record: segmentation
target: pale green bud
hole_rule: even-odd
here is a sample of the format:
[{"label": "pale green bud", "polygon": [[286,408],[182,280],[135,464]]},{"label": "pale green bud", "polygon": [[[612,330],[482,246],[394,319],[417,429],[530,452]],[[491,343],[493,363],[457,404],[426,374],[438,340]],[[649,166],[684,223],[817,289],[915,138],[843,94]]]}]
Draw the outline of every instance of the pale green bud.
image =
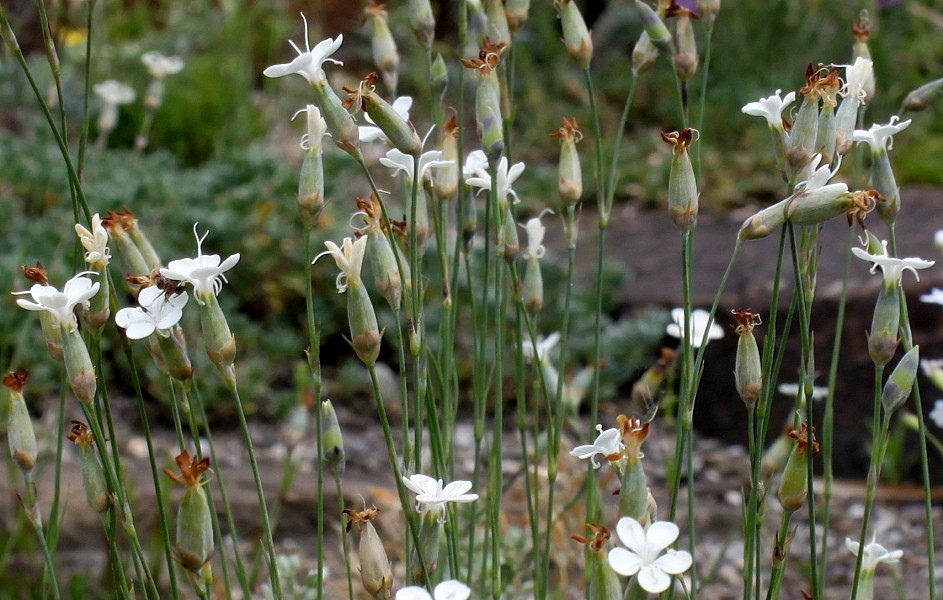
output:
[{"label": "pale green bud", "polygon": [[96,394],[97,388],[95,371],[85,343],[80,334],[78,328],[61,327],[61,331],[63,343],[63,356],[68,384],[79,401],[86,406],[91,406]]},{"label": "pale green bud", "polygon": [[432,62],[430,73],[430,82],[433,93],[438,97],[440,101],[443,101],[448,87],[448,72],[446,64],[440,52]]},{"label": "pale green bud", "polygon": [[[371,241],[368,254],[374,278],[375,287],[386,300],[394,311],[398,311],[401,305],[403,286],[399,270],[397,266],[393,246],[383,233],[370,234]],[[403,267],[408,269],[408,265],[404,262]]]},{"label": "pale green bud", "polygon": [[890,164],[888,152],[883,150],[878,153],[872,153],[872,159],[870,171],[871,181],[871,186],[880,194],[884,201],[877,204],[877,211],[882,220],[888,223],[893,223],[896,219],[900,209],[900,195],[894,174]]},{"label": "pale green bud", "polygon": [[503,257],[507,262],[512,263],[518,256],[520,252],[520,244],[516,224],[513,219],[510,205],[506,205],[504,217],[499,226],[496,252],[496,256]]},{"label": "pale green bud", "polygon": [[[138,227],[138,221],[132,212],[125,207],[121,213],[122,217],[122,224],[130,239],[140,253],[147,265],[152,269],[158,269],[164,265],[150,241],[143,231]],[[104,279],[100,279],[104,283]]]},{"label": "pale green bud", "polygon": [[527,259],[523,283],[523,299],[524,305],[527,310],[532,316],[536,316],[542,309],[544,296],[543,281],[539,262],[537,257]]},{"label": "pale green bud", "polygon": [[97,513],[103,513],[111,504],[105,481],[103,470],[94,446],[94,438],[87,425],[74,420],[70,432],[67,436],[69,440],[74,442],[79,450],[79,459],[83,486],[89,506]]},{"label": "pale green bud", "polygon": [[810,163],[814,151],[817,135],[819,108],[819,99],[808,94],[804,99],[792,128],[789,138],[789,144],[785,152],[790,181],[801,181],[807,178],[808,172],[807,168]]},{"label": "pale green bud", "polygon": [[485,4],[485,10],[488,19],[487,34],[493,43],[500,44],[504,44],[510,48],[511,42],[511,34],[506,11],[502,0],[484,0]]},{"label": "pale green bud", "polygon": [[365,8],[365,14],[370,17],[372,29],[371,45],[374,62],[382,75],[384,82],[391,94],[395,96],[398,82],[398,70],[400,59],[395,40],[391,32],[388,22],[387,12],[385,8],[381,8],[377,5],[372,4]]},{"label": "pale green bud", "polygon": [[635,76],[651,67],[654,63],[659,55],[659,51],[652,42],[647,30],[642,32],[633,49],[632,56],[632,69]]},{"label": "pale green bud", "polygon": [[479,135],[483,150],[492,166],[496,165],[504,152],[503,125],[501,108],[500,85],[496,71],[492,71],[480,79],[476,94],[476,117]]},{"label": "pale green bud", "polygon": [[379,329],[374,309],[366,288],[358,277],[357,281],[348,279],[347,298],[348,317],[351,334],[351,345],[358,357],[368,366],[374,365],[379,354],[382,334]]},{"label": "pale green bud", "polygon": [[740,397],[748,407],[754,405],[761,395],[763,386],[763,376],[761,362],[757,343],[752,329],[761,322],[758,314],[746,309],[746,310],[733,310],[737,323],[736,332],[739,336],[735,365],[735,376],[736,388]]},{"label": "pale green bud", "polygon": [[696,225],[698,210],[698,192],[693,167],[686,148],[693,142],[693,129],[684,129],[679,132],[663,133],[661,138],[674,146],[673,158],[669,177],[668,200],[669,213],[673,222],[680,232],[685,233],[691,231]]},{"label": "pale green bud", "polygon": [[695,35],[690,16],[685,13],[683,13],[677,17],[675,34],[678,40],[678,49],[675,59],[675,69],[679,79],[683,82],[687,82],[696,74],[699,62]]},{"label": "pale green bud", "polygon": [[27,380],[28,373],[11,372],[3,377],[3,385],[9,388],[10,392],[7,407],[7,429],[8,445],[12,459],[24,473],[29,473],[34,467],[38,453],[34,428],[22,392],[24,386]]},{"label": "pale green bud", "polygon": [[800,430],[795,430],[790,433],[790,437],[795,441],[791,452],[784,469],[781,484],[777,496],[783,509],[790,512],[798,509],[804,504],[808,496],[808,469],[809,461],[806,453],[811,450],[814,456],[818,451],[818,444],[809,439],[809,428],[803,423]]},{"label": "pale green bud", "polygon": [[641,0],[635,0],[635,5],[638,11],[645,30],[648,34],[653,45],[660,51],[670,55],[674,54],[671,34],[658,14],[648,4]]},{"label": "pale green bud", "polygon": [[893,357],[896,352],[899,341],[900,305],[900,286],[896,283],[886,285],[882,283],[874,311],[871,330],[868,335],[868,344],[869,354],[873,362],[877,365],[886,365]]},{"label": "pale green bud", "polygon": [[435,573],[439,554],[440,539],[443,529],[443,525],[438,514],[434,511],[427,511],[422,516],[418,534],[419,540],[418,545],[425,567],[424,571],[420,565],[419,554],[414,548],[412,575],[417,585],[424,585],[428,577]]},{"label": "pale green bud", "polygon": [[147,275],[151,269],[138,247],[134,243],[123,226],[120,213],[109,211],[109,216],[102,219],[102,224],[108,232],[110,240],[114,241],[121,261],[124,267],[125,272],[138,276]]},{"label": "pale green bud", "polygon": [[909,397],[914,384],[919,363],[919,346],[913,346],[902,358],[891,374],[884,386],[881,399],[883,407],[887,414],[891,414],[902,406]]},{"label": "pale green bud", "polygon": [[940,78],[923,85],[909,92],[902,103],[902,111],[911,111],[915,112],[923,110],[931,103],[943,96],[943,78]]},{"label": "pale green bud", "polygon": [[443,202],[451,199],[457,191],[459,178],[458,141],[457,119],[453,117],[444,125],[441,143],[441,161],[451,161],[451,163],[434,169],[433,174],[433,189],[436,199]]},{"label": "pale green bud", "polygon": [[411,123],[407,122],[393,107],[376,93],[373,86],[377,74],[371,73],[360,85],[348,102],[357,102],[387,137],[392,145],[404,153],[414,156],[418,156],[422,149],[422,142]]},{"label": "pale green bud", "polygon": [[346,463],[342,433],[338,421],[336,413],[330,400],[326,400],[321,403],[321,432],[323,461],[335,479],[339,478],[344,474]]},{"label": "pale green bud", "polygon": [[587,586],[587,600],[622,600],[622,586],[618,575],[610,565],[605,546],[602,546],[599,551],[591,551],[587,558],[587,568],[589,575]]},{"label": "pale green bud", "polygon": [[562,128],[550,136],[559,138],[561,142],[561,150],[558,169],[558,190],[564,206],[571,206],[577,203],[581,197],[583,191],[581,165],[579,154],[575,146],[582,138],[582,134],[579,130],[576,120],[564,117]]},{"label": "pale green bud", "polygon": [[339,148],[357,159],[361,157],[359,146],[359,130],[352,117],[344,107],[342,102],[328,84],[325,78],[312,84],[319,106],[333,140]]},{"label": "pale green bud", "polygon": [[429,0],[408,0],[408,13],[410,25],[420,44],[426,47],[431,47],[434,38],[436,23]]},{"label": "pale green bud", "polygon": [[369,520],[362,524],[359,545],[361,580],[364,588],[375,600],[385,600],[390,598],[393,582],[393,577],[388,557],[374,526]]},{"label": "pale green bud", "polygon": [[157,338],[161,356],[162,369],[169,375],[183,384],[187,390],[192,380],[193,371],[186,347],[186,343],[182,329],[178,326],[174,326],[167,337],[159,335],[153,337]]},{"label": "pale green bud", "polygon": [[215,293],[208,293],[199,298],[203,301],[199,305],[204,344],[207,355],[218,368],[229,384],[235,383],[234,361],[236,352],[236,343]]},{"label": "pale green bud", "polygon": [[561,20],[564,44],[569,54],[583,70],[589,68],[593,53],[593,45],[592,40],[582,15],[574,0],[555,0],[554,4]]},{"label": "pale green bud", "polygon": [[697,0],[696,7],[697,13],[706,31],[711,32],[713,29],[714,23],[721,7],[721,0]]}]

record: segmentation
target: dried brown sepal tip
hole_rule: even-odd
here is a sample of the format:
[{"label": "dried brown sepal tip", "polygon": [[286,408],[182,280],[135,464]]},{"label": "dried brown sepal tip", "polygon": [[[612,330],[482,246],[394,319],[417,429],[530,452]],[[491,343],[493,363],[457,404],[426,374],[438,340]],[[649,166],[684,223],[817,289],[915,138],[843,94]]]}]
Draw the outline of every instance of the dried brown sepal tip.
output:
[{"label": "dried brown sepal tip", "polygon": [[819,442],[814,441],[815,431],[814,427],[809,427],[807,423],[802,423],[800,429],[794,429],[789,432],[787,436],[797,441],[796,453],[802,455],[811,449],[812,456],[816,456],[820,450]]},{"label": "dried brown sepal tip", "polygon": [[363,9],[361,21],[361,26],[365,24],[369,18],[375,16],[384,18],[388,16],[387,5],[378,3],[373,0],[369,0],[367,4]]},{"label": "dried brown sepal tip", "polygon": [[345,509],[341,512],[348,516],[348,522],[346,526],[346,531],[349,533],[354,524],[360,525],[378,517],[381,510],[374,505],[365,506],[362,511],[358,511],[351,509]]},{"label": "dried brown sepal tip", "polygon": [[739,335],[752,331],[757,326],[762,325],[762,319],[760,315],[749,308],[743,309],[732,309],[732,313],[736,322],[736,325],[730,325],[732,331]]},{"label": "dried brown sepal tip", "polygon": [[346,92],[351,95],[342,102],[343,107],[348,110],[356,104],[358,109],[363,109],[363,97],[365,92],[374,90],[376,82],[379,76],[376,72],[370,72],[361,82],[356,89],[346,85],[341,88]]},{"label": "dried brown sepal tip", "polygon": [[616,419],[617,426],[620,432],[625,449],[624,451],[625,455],[630,461],[638,459],[642,457],[640,450],[642,444],[647,437],[650,425],[650,421],[643,422],[640,417],[636,415],[632,415],[628,417],[624,415],[619,415]]},{"label": "dried brown sepal tip", "polygon": [[852,23],[851,31],[857,42],[862,43],[866,43],[868,42],[871,30],[871,21],[867,11],[863,9],[858,17],[860,18]]},{"label": "dried brown sepal tip", "polygon": [[37,261],[35,267],[29,267],[25,265],[21,266],[24,277],[33,284],[44,285],[48,285],[48,280],[47,273],[40,261]]},{"label": "dried brown sepal tip", "polygon": [[576,118],[562,117],[562,127],[549,136],[553,138],[558,138],[566,140],[571,140],[576,143],[582,140],[583,135],[579,128]]},{"label": "dried brown sepal tip", "polygon": [[675,148],[680,149],[687,148],[693,141],[693,134],[694,130],[689,128],[685,128],[680,131],[670,132],[662,132],[661,135],[662,139],[667,143],[672,144]]},{"label": "dried brown sepal tip", "polygon": [[678,4],[676,0],[671,0],[670,2],[664,10],[664,18],[670,18],[684,16],[694,19],[700,19],[699,15],[696,12]]},{"label": "dried brown sepal tip", "polygon": [[820,67],[817,67],[810,62],[807,66],[805,74],[805,85],[799,90],[799,94],[803,96],[808,96],[817,93],[817,84],[822,75],[822,71]]},{"label": "dried brown sepal tip", "polygon": [[94,441],[94,439],[88,425],[81,421],[73,420],[70,432],[66,437],[77,446],[90,446]]},{"label": "dried brown sepal tip", "polygon": [[591,552],[600,553],[606,549],[607,543],[611,536],[610,532],[605,526],[591,523],[587,523],[586,528],[591,532],[591,537],[587,538],[579,535],[571,535],[571,539],[580,543],[588,545]]},{"label": "dried brown sepal tip", "polygon": [[883,202],[886,200],[874,189],[851,192],[849,196],[853,204],[846,214],[848,225],[851,227],[856,220],[863,231],[867,229],[865,222],[866,216],[876,208],[879,202]]},{"label": "dried brown sepal tip", "polygon": [[191,458],[187,450],[183,450],[175,459],[177,465],[180,472],[179,476],[167,468],[163,469],[166,475],[174,482],[192,488],[201,486],[200,477],[202,473],[209,470],[210,461],[208,457],[200,459],[195,456]]},{"label": "dried brown sepal tip", "polygon": [[487,35],[483,39],[478,58],[474,59],[461,59],[462,64],[467,68],[478,70],[479,75],[486,76],[496,69],[500,62],[500,58],[507,46],[504,42],[492,43]]},{"label": "dried brown sepal tip", "polygon": [[4,386],[8,388],[14,393],[21,393],[28,379],[29,371],[25,370],[22,372],[11,372],[5,375],[4,376],[2,382]]}]

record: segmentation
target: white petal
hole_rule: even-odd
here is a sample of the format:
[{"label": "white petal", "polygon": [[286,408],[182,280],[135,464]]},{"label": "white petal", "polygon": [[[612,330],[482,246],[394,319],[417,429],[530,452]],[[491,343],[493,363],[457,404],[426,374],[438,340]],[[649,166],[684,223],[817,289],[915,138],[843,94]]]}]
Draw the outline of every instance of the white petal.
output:
[{"label": "white petal", "polygon": [[667,521],[659,521],[651,524],[645,534],[646,543],[652,555],[656,555],[669,546],[679,537],[679,529],[674,523]]},{"label": "white petal", "polygon": [[[218,268],[219,272],[223,273],[229,270],[235,266],[239,262],[241,254],[237,253],[228,257]],[[217,254],[212,256],[217,256],[217,261],[218,259]]]},{"label": "white petal", "polygon": [[642,568],[639,572],[637,578],[640,587],[652,594],[657,594],[667,590],[671,582],[671,577],[653,565],[649,565]]},{"label": "white petal", "polygon": [[129,324],[126,329],[126,334],[129,339],[134,340],[138,340],[143,339],[154,333],[156,329],[153,321],[149,320],[145,321],[141,320]]},{"label": "white petal", "polygon": [[404,484],[412,491],[417,494],[422,494],[433,493],[437,490],[438,484],[437,480],[422,474],[415,474],[409,477],[403,477]]},{"label": "white petal", "polygon": [[660,569],[669,574],[675,575],[680,574],[688,570],[691,566],[693,562],[692,556],[686,551],[680,551],[668,550],[666,554],[658,558],[653,564]]},{"label": "white petal", "polygon": [[632,576],[639,572],[642,565],[642,561],[638,555],[623,548],[619,547],[610,550],[608,557],[609,563],[613,570],[617,573],[624,576]]},{"label": "white petal", "polygon": [[27,300],[23,299],[17,299],[16,302],[18,306],[27,310],[34,311],[41,311],[46,310],[46,307],[41,304],[31,302]]},{"label": "white petal", "polygon": [[622,542],[628,549],[641,555],[646,554],[647,544],[646,535],[642,527],[638,521],[630,517],[622,517],[618,522],[616,528],[619,537]]},{"label": "white petal", "polygon": [[425,589],[417,586],[411,586],[409,587],[400,589],[396,594],[395,599],[398,600],[432,600],[432,598]]},{"label": "white petal", "polygon": [[[449,483],[443,490],[443,497],[448,498],[461,496],[470,490],[472,486],[471,481],[460,480]],[[475,496],[477,500],[477,495],[475,495]]]},{"label": "white petal", "polygon": [[466,600],[470,597],[471,591],[469,587],[459,581],[453,580],[450,580],[439,583],[435,588],[434,593],[435,600]]},{"label": "white petal", "polygon": [[137,300],[140,306],[147,308],[151,307],[157,299],[161,297],[164,293],[158,286],[150,286],[142,289],[139,291]]}]

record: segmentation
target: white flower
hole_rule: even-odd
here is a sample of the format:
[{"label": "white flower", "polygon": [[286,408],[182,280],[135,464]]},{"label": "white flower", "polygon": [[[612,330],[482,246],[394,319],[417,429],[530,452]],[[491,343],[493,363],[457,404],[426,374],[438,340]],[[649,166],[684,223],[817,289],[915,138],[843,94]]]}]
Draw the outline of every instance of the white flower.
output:
[{"label": "white flower", "polygon": [[311,50],[309,43],[307,20],[302,12],[305,31],[305,51],[303,52],[290,40],[288,40],[299,56],[289,63],[270,66],[264,70],[263,74],[268,77],[277,78],[292,74],[302,75],[311,85],[325,80],[325,75],[322,69],[324,62],[328,61],[343,66],[343,62],[328,58],[339,49],[343,42],[343,34],[334,39],[328,38],[320,42]]},{"label": "white flower", "polygon": [[156,79],[162,79],[168,75],[172,75],[180,72],[184,66],[184,61],[179,57],[169,57],[155,51],[145,52],[141,57],[141,61],[146,67],[150,75]]},{"label": "white flower", "polygon": [[[889,551],[880,544],[873,541],[865,546],[862,561],[862,570],[873,572],[879,563],[896,564],[903,555],[903,550]],[[848,550],[857,557],[860,546],[859,542],[846,538],[845,545]]]},{"label": "white flower", "polygon": [[536,342],[536,348],[529,341],[525,341],[522,348],[525,359],[532,361],[536,353],[537,361],[542,364],[549,362],[549,352],[556,346],[560,339],[560,332],[555,332],[546,337],[538,336]]},{"label": "white flower", "polygon": [[943,399],[935,400],[934,406],[932,410],[929,414],[930,419],[934,422],[937,427],[943,428]]},{"label": "white flower", "polygon": [[934,265],[935,261],[927,261],[916,257],[902,258],[896,258],[888,256],[887,241],[882,241],[883,254],[871,254],[861,248],[852,248],[852,252],[859,258],[874,263],[871,268],[871,273],[875,273],[877,268],[881,266],[885,286],[896,285],[900,283],[902,275],[905,270],[910,270],[919,282],[919,276],[916,270],[929,268]]},{"label": "white flower", "polygon": [[525,259],[532,258],[539,259],[543,257],[546,249],[543,244],[543,241],[546,229],[542,224],[541,219],[546,212],[554,212],[550,209],[546,209],[537,216],[530,219],[522,226],[525,230],[527,234],[527,245],[523,253]]},{"label": "white flower", "polygon": [[[393,176],[397,175],[401,171],[405,173],[409,181],[412,182],[414,177],[414,157],[404,153],[396,148],[392,148],[387,152],[385,157],[380,157],[380,163],[393,170]],[[435,168],[452,165],[454,161],[448,160],[441,160],[442,152],[437,150],[424,152],[419,158],[419,177],[424,181],[430,168]]]},{"label": "white flower", "polygon": [[420,474],[414,474],[408,478],[404,476],[403,481],[407,488],[416,494],[417,511],[423,514],[427,513],[433,516],[437,516],[440,522],[444,522],[448,502],[462,503],[472,502],[478,499],[478,495],[473,493],[466,493],[472,488],[472,482],[464,480],[458,480],[443,486],[443,480],[433,478]]},{"label": "white flower", "polygon": [[474,150],[466,156],[465,164],[463,166],[463,178],[466,179],[482,173],[487,176],[488,159],[482,150]]},{"label": "white flower", "polygon": [[[702,309],[697,309],[692,311],[691,316],[691,338],[690,342],[694,348],[700,348],[705,332],[708,332],[707,341],[724,338],[724,332],[722,328],[711,320],[709,312]],[[684,308],[676,308],[671,311],[672,322],[667,325],[666,330],[667,334],[673,337],[681,339],[683,337],[685,329],[684,324]]]},{"label": "white flower", "polygon": [[139,306],[120,309],[115,316],[115,321],[118,326],[126,329],[127,338],[134,340],[143,339],[156,332],[163,337],[167,337],[171,328],[179,322],[189,298],[186,292],[178,293],[168,293],[156,286],[152,286],[141,289],[138,295]]},{"label": "white flower", "polygon": [[[388,140],[386,136],[380,128],[376,126],[369,114],[364,113],[366,120],[371,124],[358,127],[360,141],[366,143],[372,142],[378,140]],[[394,111],[405,121],[409,122],[409,111],[413,103],[413,99],[408,96],[402,96],[395,99],[392,104]]]},{"label": "white flower", "polygon": [[845,82],[840,92],[843,97],[849,97],[864,101],[867,95],[866,86],[873,76],[873,62],[869,59],[862,57],[857,57],[853,65],[847,65],[845,73]]},{"label": "white flower", "polygon": [[292,122],[300,113],[306,113],[307,117],[307,132],[301,137],[300,145],[303,150],[316,149],[321,148],[321,141],[327,130],[327,125],[320,112],[317,106],[308,103],[305,108],[298,110],[292,117]]},{"label": "white flower", "polygon": [[340,247],[331,241],[325,241],[326,250],[315,257],[312,264],[324,255],[331,255],[340,271],[336,280],[336,286],[339,294],[345,292],[349,282],[359,282],[361,278],[361,271],[367,243],[368,236],[362,236],[355,241],[348,237],[344,238]]},{"label": "white flower", "polygon": [[808,165],[809,170],[811,174],[808,179],[797,184],[798,195],[807,195],[814,192],[823,196],[832,195],[840,195],[848,192],[848,186],[844,183],[838,183],[830,184],[828,183],[837,173],[840,167],[840,163],[836,165],[834,169],[830,169],[830,165],[826,164],[818,166],[822,159],[821,153],[816,153],[812,157]]},{"label": "white flower", "polygon": [[[784,395],[795,398],[800,393],[800,389],[798,383],[782,383],[777,386],[778,392]],[[812,391],[812,400],[820,400],[826,398],[828,395],[829,391],[828,387],[817,386],[813,386]]]},{"label": "white flower", "polygon": [[920,296],[920,300],[925,303],[938,304],[943,305],[943,289],[937,288],[933,288],[929,294],[925,294]]},{"label": "white flower", "polygon": [[[511,187],[526,167],[522,161],[509,167],[507,157],[502,157],[497,165],[496,174],[496,193],[498,201],[506,201],[509,194],[513,198],[515,204],[520,201],[516,194]],[[466,182],[469,186],[492,190],[492,176],[486,171],[487,162],[485,166],[475,169],[475,176],[466,177]],[[463,172],[469,166],[467,161]]]},{"label": "white flower", "polygon": [[79,224],[75,224],[75,231],[79,238],[81,243],[86,250],[85,257],[85,261],[91,264],[100,263],[107,265],[110,259],[110,251],[107,244],[109,239],[107,231],[102,225],[100,217],[97,213],[92,217],[91,224],[91,231]]},{"label": "white flower", "polygon": [[577,446],[569,453],[575,457],[582,460],[589,459],[595,469],[600,467],[596,460],[596,455],[601,455],[604,460],[608,460],[610,456],[617,455],[621,456],[624,446],[621,440],[621,434],[618,428],[614,428],[603,430],[602,425],[597,424],[596,429],[599,433],[593,444]]},{"label": "white flower", "polygon": [[34,302],[24,299],[17,299],[17,304],[22,308],[32,311],[47,311],[53,315],[57,324],[62,328],[72,331],[78,326],[73,310],[77,305],[89,306],[89,301],[99,291],[100,282],[93,282],[82,275],[95,273],[87,271],[78,274],[66,282],[62,292],[53,286],[37,284],[33,285],[29,291],[14,292],[14,296],[29,294]]},{"label": "white flower", "polygon": [[398,600],[466,600],[470,597],[471,591],[469,587],[459,581],[453,580],[448,580],[440,583],[435,587],[433,597],[423,588],[416,586],[412,586],[400,589],[397,593],[395,599]]},{"label": "white flower", "polygon": [[630,517],[621,517],[616,528],[619,538],[628,549],[617,547],[610,550],[608,557],[609,562],[614,571],[624,576],[637,576],[638,584],[647,592],[657,594],[667,590],[671,582],[670,575],[678,575],[688,570],[692,564],[692,557],[687,551],[668,550],[664,555],[660,554],[676,540],[679,534],[678,528],[674,523],[661,521],[650,524],[647,530],[643,529],[639,522]]},{"label": "white flower", "polygon": [[854,142],[866,142],[870,145],[872,153],[875,154],[892,149],[893,145],[893,136],[906,128],[911,124],[912,120],[910,119],[900,122],[898,116],[892,116],[886,125],[873,124],[869,130],[855,130],[852,137]]},{"label": "white flower", "polygon": [[180,281],[192,284],[197,302],[201,305],[205,303],[203,299],[211,294],[218,295],[224,282],[229,282],[223,274],[239,262],[240,254],[235,254],[230,256],[222,262],[218,254],[202,255],[202,243],[208,235],[208,230],[201,238],[197,232],[197,222],[193,229],[197,242],[198,255],[194,258],[187,258],[171,261],[166,268],[160,268],[160,274],[165,278],[176,281]]},{"label": "white flower", "polygon": [[762,98],[756,102],[750,102],[742,107],[742,112],[748,115],[765,117],[770,127],[781,131],[783,127],[782,120],[782,114],[785,109],[794,102],[796,95],[794,91],[787,94],[784,98],[780,98],[781,89],[777,89],[775,94],[766,98]]},{"label": "white flower", "polygon": [[104,105],[116,106],[121,105],[128,104],[134,101],[136,96],[134,89],[127,85],[116,80],[106,80],[93,86],[94,93],[96,94]]}]

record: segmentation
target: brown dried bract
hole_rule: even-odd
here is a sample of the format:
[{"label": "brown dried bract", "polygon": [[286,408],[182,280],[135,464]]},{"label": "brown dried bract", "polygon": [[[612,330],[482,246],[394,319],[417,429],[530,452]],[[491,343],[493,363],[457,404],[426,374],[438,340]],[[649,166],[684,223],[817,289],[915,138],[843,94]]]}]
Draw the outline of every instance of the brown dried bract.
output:
[{"label": "brown dried bract", "polygon": [[664,17],[669,18],[682,16],[686,16],[693,19],[701,19],[697,13],[677,4],[677,0],[671,0],[670,4],[665,9]]},{"label": "brown dried bract", "polygon": [[754,312],[749,308],[743,309],[734,309],[731,311],[736,321],[736,325],[730,325],[735,334],[742,335],[751,331],[757,326],[762,324],[762,320],[759,314]]},{"label": "brown dried bract", "polygon": [[592,537],[588,538],[577,535],[572,535],[571,539],[583,544],[587,544],[592,552],[598,553],[604,551],[607,543],[611,536],[610,532],[605,526],[591,523],[587,523],[586,528],[590,530]]},{"label": "brown dried bract", "polygon": [[3,376],[2,384],[9,389],[14,393],[21,393],[28,379],[29,371],[25,370],[22,372],[11,372]]},{"label": "brown dried bract", "polygon": [[672,144],[675,148],[680,150],[688,147],[693,141],[693,136],[694,130],[690,128],[685,128],[681,130],[673,132],[665,132],[661,133],[662,139],[667,143]]},{"label": "brown dried bract", "polygon": [[73,420],[69,435],[67,433],[67,438],[78,446],[90,446],[94,441],[93,435],[88,426],[84,422]]},{"label": "brown dried bract", "polygon": [[859,15],[859,19],[853,22],[852,25],[851,31],[857,42],[862,43],[867,43],[869,39],[871,27],[871,21],[867,10],[862,10]]},{"label": "brown dried bract", "polygon": [[356,89],[345,85],[341,88],[346,92],[352,95],[342,102],[343,107],[349,110],[355,103],[359,109],[363,109],[363,96],[375,90],[375,83],[379,76],[376,72],[370,72],[361,82]]},{"label": "brown dried bract", "polygon": [[349,533],[354,524],[360,525],[378,517],[381,510],[374,505],[365,506],[362,511],[358,511],[351,509],[345,509],[342,511],[348,518],[348,522],[346,526],[346,531]]},{"label": "brown dried bract", "polygon": [[189,487],[198,487],[200,484],[200,477],[203,472],[209,470],[210,463],[209,458],[198,459],[195,455],[192,460],[187,450],[183,450],[175,459],[177,465],[180,472],[179,476],[174,473],[169,469],[164,469],[165,474],[174,482]]},{"label": "brown dried bract", "polygon": [[886,200],[877,191],[873,190],[856,191],[849,194],[853,203],[853,207],[846,212],[847,221],[850,227],[856,219],[861,229],[866,230],[865,217],[876,208],[878,202],[882,202]]},{"label": "brown dried bract", "polygon": [[387,4],[380,4],[372,0],[369,1],[363,10],[363,17],[360,25],[364,25],[369,17],[375,17],[388,18]]},{"label": "brown dried bract", "polygon": [[486,76],[496,69],[500,62],[500,57],[507,45],[501,42],[497,43],[492,43],[486,35],[483,39],[478,58],[476,59],[462,59],[461,62],[467,68],[478,70],[480,76]]},{"label": "brown dried bract", "polygon": [[551,134],[550,137],[555,138],[561,138],[568,141],[578,142],[582,140],[583,135],[579,128],[576,118],[562,117],[562,127],[557,131]]},{"label": "brown dried bract", "polygon": [[805,454],[807,450],[811,447],[812,456],[818,455],[820,448],[818,442],[814,441],[815,430],[814,426],[810,428],[806,423],[802,423],[799,430],[793,429],[787,436],[797,441],[797,448],[796,450],[798,454]]},{"label": "brown dried bract", "polygon": [[35,267],[28,267],[25,265],[21,266],[22,271],[25,278],[32,283],[42,285],[48,285],[48,280],[47,273],[40,261],[37,261]]},{"label": "brown dried bract", "polygon": [[799,91],[800,95],[807,96],[817,93],[817,84],[821,76],[821,68],[815,66],[811,63],[809,63],[806,70],[805,77],[806,84]]}]

